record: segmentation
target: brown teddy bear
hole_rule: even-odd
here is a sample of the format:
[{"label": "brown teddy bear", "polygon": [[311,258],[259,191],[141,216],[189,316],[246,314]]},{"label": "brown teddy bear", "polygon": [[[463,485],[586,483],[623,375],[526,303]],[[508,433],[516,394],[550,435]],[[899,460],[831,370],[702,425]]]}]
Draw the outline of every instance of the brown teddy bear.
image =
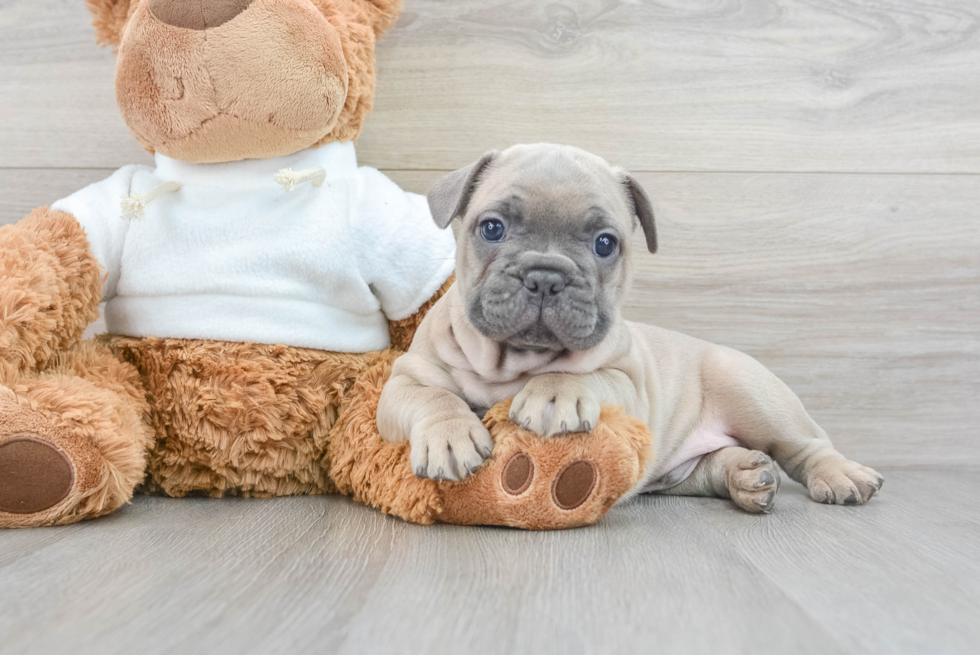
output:
[{"label": "brown teddy bear", "polygon": [[[405,193],[375,169],[357,166],[353,144],[371,107],[375,81],[374,43],[400,13],[400,0],[88,0],[99,42],[117,47],[116,88],[118,106],[133,135],[155,158],[155,166],[126,166],[106,179],[0,229],[0,528],[65,524],[110,513],[129,500],[136,489],[173,496],[272,496],[340,492],[409,520],[558,528],[594,522],[638,480],[652,440],[646,427],[610,408],[592,433],[543,441],[507,423],[506,406],[497,406],[485,417],[496,442],[493,458],[463,483],[416,479],[408,465],[408,445],[382,442],[373,423],[377,402],[394,358],[406,348],[426,311],[451,283],[455,248],[451,233],[435,228],[423,197]],[[103,299],[109,335],[80,343],[82,332],[96,317]]]}]

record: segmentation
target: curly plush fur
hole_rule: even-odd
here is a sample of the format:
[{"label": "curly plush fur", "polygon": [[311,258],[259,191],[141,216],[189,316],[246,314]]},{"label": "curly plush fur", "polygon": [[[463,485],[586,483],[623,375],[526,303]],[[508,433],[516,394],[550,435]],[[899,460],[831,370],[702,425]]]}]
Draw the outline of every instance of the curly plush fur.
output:
[{"label": "curly plush fur", "polygon": [[90,252],[83,231],[73,216],[47,208],[38,208],[19,223],[0,227],[0,241],[4,246],[0,251],[0,299],[0,358],[19,371],[31,371],[47,365],[56,354],[80,338],[86,326],[98,316],[98,303],[101,296],[102,274],[98,262]]},{"label": "curly plush fur", "polygon": [[148,394],[156,444],[150,455],[145,490],[174,496],[209,495],[273,496],[331,492],[335,489],[321,463],[326,449],[328,433],[336,418],[337,409],[356,376],[373,362],[377,353],[353,354],[262,344],[109,336],[103,340],[119,358],[136,366]]},{"label": "curly plush fur", "polygon": [[351,496],[356,500],[415,523],[432,524],[442,507],[438,485],[434,480],[416,478],[408,462],[409,448],[408,443],[393,443],[382,440],[375,426],[376,408],[384,382],[390,374],[391,364],[400,353],[396,351],[389,351],[380,355],[376,362],[359,377],[349,395],[357,401],[347,403],[331,436],[325,461],[332,479],[340,492]]}]

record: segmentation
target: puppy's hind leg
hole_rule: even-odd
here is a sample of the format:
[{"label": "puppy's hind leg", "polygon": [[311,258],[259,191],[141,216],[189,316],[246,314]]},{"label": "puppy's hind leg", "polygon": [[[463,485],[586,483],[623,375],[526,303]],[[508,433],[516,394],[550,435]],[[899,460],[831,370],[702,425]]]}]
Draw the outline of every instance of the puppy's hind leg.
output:
[{"label": "puppy's hind leg", "polygon": [[763,452],[740,447],[733,446],[719,449],[704,456],[691,474],[680,484],[658,492],[667,495],[679,495],[730,498],[739,508],[752,513],[766,513],[771,511],[780,483],[780,475],[772,459]]},{"label": "puppy's hind leg", "polygon": [[718,346],[707,353],[701,367],[705,400],[723,417],[730,430],[730,434],[748,446],[772,456],[791,478],[807,486],[812,500],[832,504],[864,504],[881,488],[883,477],[874,470],[847,459],[835,449],[826,434],[807,413],[798,397],[780,380],[760,363],[743,353]]}]

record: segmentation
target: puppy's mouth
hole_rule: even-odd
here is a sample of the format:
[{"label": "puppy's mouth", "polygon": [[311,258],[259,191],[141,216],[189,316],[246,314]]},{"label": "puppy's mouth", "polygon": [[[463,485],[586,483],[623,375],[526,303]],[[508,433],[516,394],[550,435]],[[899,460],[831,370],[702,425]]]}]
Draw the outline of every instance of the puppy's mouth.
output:
[{"label": "puppy's mouth", "polygon": [[545,351],[586,351],[600,342],[608,334],[609,322],[605,314],[586,289],[568,288],[558,295],[544,297],[530,292],[522,285],[509,284],[495,288],[483,288],[472,294],[467,304],[467,316],[476,329],[487,338],[514,348]]}]

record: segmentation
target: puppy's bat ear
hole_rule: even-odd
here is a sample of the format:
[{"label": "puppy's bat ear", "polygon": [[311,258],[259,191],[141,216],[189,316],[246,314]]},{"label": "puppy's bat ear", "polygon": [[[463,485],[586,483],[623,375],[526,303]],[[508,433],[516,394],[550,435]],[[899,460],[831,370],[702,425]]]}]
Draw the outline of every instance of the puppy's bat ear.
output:
[{"label": "puppy's bat ear", "polygon": [[639,221],[644,232],[649,253],[656,253],[658,246],[655,221],[651,202],[645,191],[633,176],[623,172],[623,182],[631,199],[633,212]]},{"label": "puppy's bat ear", "polygon": [[491,162],[497,157],[499,151],[489,151],[474,163],[450,173],[438,181],[427,193],[428,204],[434,221],[439,228],[444,229],[451,223],[454,218],[465,213],[469,200],[479,181],[480,176]]}]

